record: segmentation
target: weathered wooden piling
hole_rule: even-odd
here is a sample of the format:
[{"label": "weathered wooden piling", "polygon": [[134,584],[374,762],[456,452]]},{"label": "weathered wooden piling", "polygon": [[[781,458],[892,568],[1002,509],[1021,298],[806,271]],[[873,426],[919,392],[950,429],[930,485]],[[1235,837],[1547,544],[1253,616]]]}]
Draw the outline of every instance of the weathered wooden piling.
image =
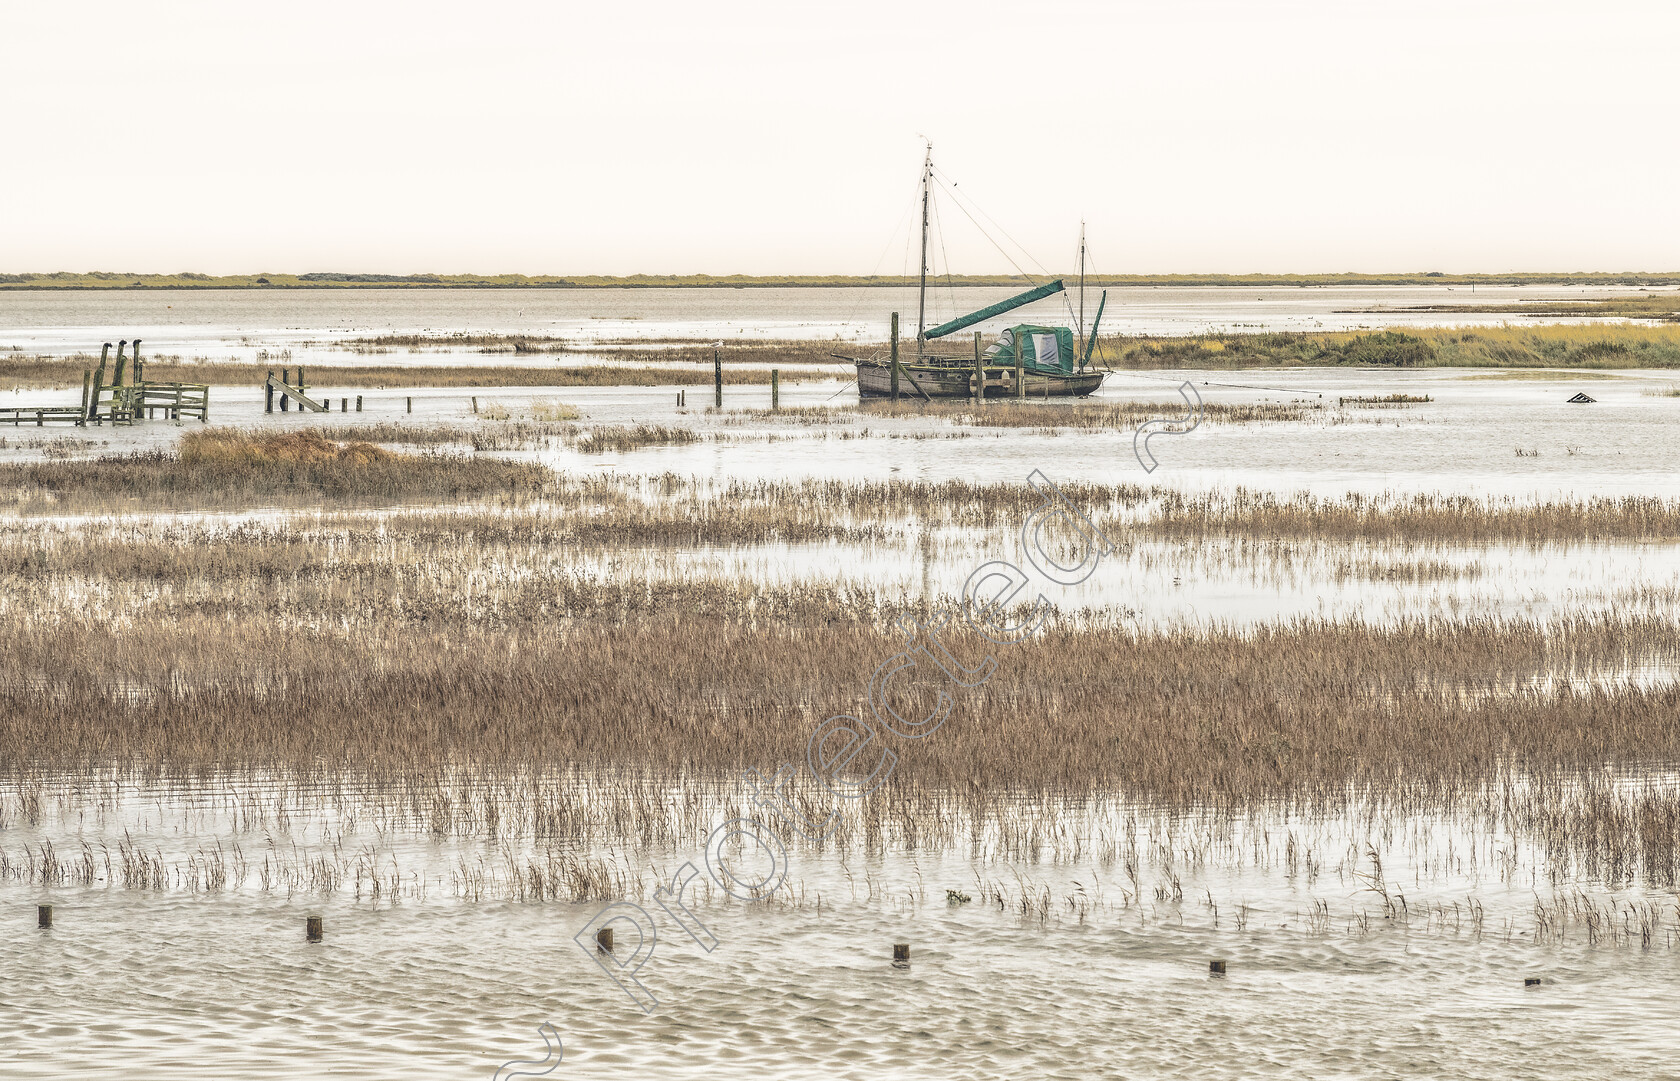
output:
[{"label": "weathered wooden piling", "polygon": [[363,410],[363,395],[356,395],[356,412],[361,413]]},{"label": "weathered wooden piling", "polygon": [[411,396],[406,398],[406,411],[408,414],[412,414],[413,408],[413,399]]},{"label": "weathered wooden piling", "polygon": [[[280,398],[280,408],[283,413],[289,411],[290,394],[282,394]],[[290,371],[287,369],[282,369],[281,376],[281,382],[290,385]]]},{"label": "weathered wooden piling", "polygon": [[49,905],[37,905],[37,913],[38,927],[42,929],[50,929],[53,925],[53,906]]},{"label": "weathered wooden piling", "polygon": [[1225,975],[1227,970],[1227,963],[1223,960],[1216,960],[1209,963],[1209,970],[1211,975]]},{"label": "weathered wooden piling", "polygon": [[477,414],[478,412],[478,400],[476,396],[471,398],[471,409],[472,413]]},{"label": "weathered wooden piling", "polygon": [[893,312],[891,316],[891,352],[890,356],[891,370],[890,376],[891,400],[896,404],[899,398],[900,391],[899,380],[899,313]]},{"label": "weathered wooden piling", "polygon": [[714,349],[714,387],[715,407],[721,410],[723,402],[723,382],[720,353]]},{"label": "weathered wooden piling", "polygon": [[341,397],[341,414],[349,412],[349,401],[348,397]]},{"label": "weathered wooden piling", "polygon": [[323,942],[324,934],[323,918],[319,916],[307,916],[306,921],[306,941],[313,943]]},{"label": "weathered wooden piling", "polygon": [[895,944],[893,947],[893,965],[903,967],[908,966],[910,962],[910,948],[908,944]]},{"label": "weathered wooden piling", "polygon": [[84,423],[87,419],[90,405],[89,400],[92,374],[91,370],[84,370],[81,405],[81,418]]},{"label": "weathered wooden piling", "polygon": [[1542,983],[1542,979],[1538,977],[1528,977],[1524,979],[1524,987],[1531,987],[1540,986]]},{"label": "weathered wooden piling", "polygon": [[981,333],[977,330],[974,334],[974,401],[978,404],[983,403],[985,391],[985,375],[982,356]]},{"label": "weathered wooden piling", "polygon": [[143,382],[143,368],[140,353],[141,339],[135,339],[132,343],[132,382],[137,385]]},{"label": "weathered wooden piling", "polygon": [[118,351],[111,386],[120,387],[125,385],[125,376],[127,364],[124,352],[128,340],[120,340],[118,344]]},{"label": "weathered wooden piling", "polygon": [[772,411],[779,410],[779,371],[775,369],[771,369],[771,407]]},{"label": "weathered wooden piling", "polygon": [[98,421],[99,399],[103,389],[108,354],[111,348],[111,343],[103,343],[100,363],[95,374],[87,416],[88,420]]},{"label": "weathered wooden piling", "polygon": [[608,927],[598,931],[596,936],[598,952],[612,953],[614,946],[614,933],[612,928]]}]

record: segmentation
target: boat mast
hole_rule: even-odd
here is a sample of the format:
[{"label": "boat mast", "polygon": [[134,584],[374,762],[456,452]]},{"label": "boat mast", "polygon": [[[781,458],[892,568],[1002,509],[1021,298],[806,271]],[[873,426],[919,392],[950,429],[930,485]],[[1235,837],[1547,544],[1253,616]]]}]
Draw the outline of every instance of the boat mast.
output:
[{"label": "boat mast", "polygon": [[1084,338],[1085,334],[1085,222],[1080,222],[1079,227],[1079,338]]},{"label": "boat mast", "polygon": [[1079,312],[1078,316],[1079,336],[1080,340],[1084,339],[1083,320],[1085,305],[1085,279],[1086,245],[1085,223],[1082,219],[1081,226],[1079,277]]},{"label": "boat mast", "polygon": [[919,360],[925,347],[925,305],[926,295],[929,228],[929,205],[931,174],[931,143],[928,143],[924,162],[921,237],[920,280],[918,310],[917,354]]}]

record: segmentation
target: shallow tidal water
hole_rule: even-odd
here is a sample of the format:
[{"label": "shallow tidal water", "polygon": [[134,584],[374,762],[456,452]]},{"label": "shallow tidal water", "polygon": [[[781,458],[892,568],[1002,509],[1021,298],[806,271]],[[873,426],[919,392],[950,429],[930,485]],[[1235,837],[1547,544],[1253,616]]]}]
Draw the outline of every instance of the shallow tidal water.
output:
[{"label": "shallow tidal water", "polygon": [[[361,833],[330,835],[306,817],[254,827],[179,808],[158,793],[102,813],[48,813],[38,826],[13,826],[8,842],[51,840],[149,846],[171,861],[215,835],[229,858],[292,860],[352,858],[387,869],[401,885],[374,900],[363,881],[325,896],[242,879],[215,889],[120,889],[99,872],[89,886],[49,890],[0,885],[0,967],[7,1027],[0,1048],[6,1077],[488,1078],[502,1062],[542,1058],[537,1025],[551,1022],[565,1044],[560,1076],[1007,1077],[1669,1077],[1680,1001],[1669,989],[1680,958],[1680,913],[1672,892],[1548,878],[1533,846],[1496,831],[1470,839],[1439,822],[1400,821],[1380,830],[1271,821],[1210,843],[1192,827],[1167,836],[1136,871],[1108,850],[1008,861],[943,852],[881,856],[793,853],[791,903],[753,905],[691,894],[693,911],[720,943],[709,955],[666,922],[643,979],[658,1008],[644,1014],[571,941],[599,906],[507,900],[460,870],[495,862],[495,845]],[[1648,904],[1657,924],[1649,942],[1630,932],[1591,941],[1578,925],[1541,940],[1534,908],[1573,894],[1625,911]],[[57,906],[51,931],[32,927],[35,901]],[[324,916],[325,942],[304,942],[304,915]],[[1363,845],[1380,854],[1387,877],[1377,887]],[[907,969],[890,964],[892,943],[912,946]],[[695,852],[658,859],[655,880]],[[1305,867],[1278,856],[1287,833]],[[1385,914],[1384,895],[1406,899]]]},{"label": "shallow tidal water", "polygon": [[[1353,820],[1316,825],[1322,869],[1310,881],[1275,855],[1148,862],[1133,880],[1110,853],[1051,844],[1032,858],[944,851],[794,855],[795,902],[749,906],[713,896],[696,910],[722,943],[709,955],[665,921],[647,982],[661,1006],[644,1016],[571,939],[600,906],[510,897],[506,845],[365,824],[348,831],[308,816],[236,821],[215,805],[184,810],[170,793],[131,790],[114,810],[55,804],[34,816],[0,793],[0,1077],[489,1079],[502,1063],[543,1057],[537,1025],[552,1022],[565,1044],[555,1077],[1276,1077],[1666,1078],[1680,1049],[1680,895],[1670,886],[1553,876],[1530,840],[1447,822],[1372,830]],[[1672,447],[1680,416],[1672,372],[1606,372],[1590,378],[1489,379],[1490,372],[1289,371],[1116,374],[1099,397],[1173,403],[1186,380],[1209,402],[1325,402],[1304,422],[1204,426],[1150,442],[1160,468],[1145,472],[1128,432],[1000,430],[862,417],[821,426],[676,408],[674,388],[365,391],[363,415],[263,415],[255,388],[216,388],[216,422],[278,428],[353,421],[477,423],[469,398],[519,411],[535,400],[576,404],[585,424],[673,423],[700,429],[701,443],[590,455],[562,446],[516,452],[569,470],[729,479],[865,478],[1022,480],[1036,467],[1057,480],[1318,494],[1445,493],[1537,499],[1680,494]],[[1370,620],[1649,611],[1673,615],[1680,588],[1680,539],[1633,546],[1129,545],[1067,602],[1162,626],[1215,620],[1239,625],[1305,616]],[[606,338],[680,336],[881,337],[891,291],[717,291],[725,296],[644,291],[467,294],[0,294],[0,342],[42,352],[84,350],[111,325],[136,328],[160,350],[216,357],[291,347],[371,330],[484,329]],[[619,554],[592,566],[649,575],[735,575],[767,583],[835,578],[947,593],[988,553],[983,540],[955,537],[902,548],[825,546]],[[1355,307],[1439,302],[1438,291],[1158,291],[1120,296],[1114,328],[1153,332],[1392,325],[1406,319],[1337,313]],[[0,460],[38,460],[61,435],[71,457],[173,445],[183,429],[160,421],[129,429],[1,430]],[[1537,911],[1584,897],[1615,912],[1655,913],[1653,934],[1540,933]],[[1535,672],[1522,690],[1673,681],[1673,668],[1633,659],[1617,672]],[[159,889],[114,882],[104,856],[138,842],[171,868]],[[44,887],[29,868],[49,842],[59,859],[90,858],[88,883]],[[784,404],[809,407],[853,398],[844,377],[783,386]],[[266,889],[257,870],[211,889],[207,868],[237,852],[252,866],[269,857],[280,871]],[[1383,410],[1330,405],[1340,396],[1427,393],[1433,402]],[[616,852],[656,879],[696,852]],[[1384,912],[1366,846],[1407,899],[1403,917]],[[768,407],[769,388],[730,388],[727,411]],[[0,404],[63,400],[64,391],[5,391]],[[347,880],[327,891],[309,867],[342,866]],[[326,942],[303,941],[308,914],[325,916]],[[40,903],[57,907],[53,930],[34,927]],[[907,970],[888,963],[898,942],[913,949]],[[1264,843],[1275,854],[1287,822]],[[1597,404],[1566,404],[1581,389]]]}]

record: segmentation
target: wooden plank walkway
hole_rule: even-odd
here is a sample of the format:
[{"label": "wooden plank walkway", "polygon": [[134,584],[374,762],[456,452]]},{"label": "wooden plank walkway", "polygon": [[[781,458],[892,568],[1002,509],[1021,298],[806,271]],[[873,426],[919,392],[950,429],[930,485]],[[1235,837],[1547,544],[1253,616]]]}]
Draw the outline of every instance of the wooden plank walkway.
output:
[{"label": "wooden plank walkway", "polygon": [[0,426],[9,423],[14,426],[21,426],[27,423],[39,427],[49,423],[65,423],[76,425],[83,424],[82,410],[76,406],[65,407],[47,406],[0,407]]}]

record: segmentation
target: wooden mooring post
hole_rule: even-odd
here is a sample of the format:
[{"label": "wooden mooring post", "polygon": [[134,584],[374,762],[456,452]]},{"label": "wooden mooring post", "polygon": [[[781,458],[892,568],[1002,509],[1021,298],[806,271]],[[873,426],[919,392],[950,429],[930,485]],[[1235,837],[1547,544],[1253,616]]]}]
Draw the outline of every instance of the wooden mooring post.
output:
[{"label": "wooden mooring post", "polygon": [[323,942],[324,936],[323,916],[307,916],[306,921],[306,941],[313,943]]},{"label": "wooden mooring post", "polygon": [[406,397],[406,411],[408,414],[412,414],[413,408],[413,400],[412,396]]},{"label": "wooden mooring post", "polygon": [[715,408],[721,409],[723,404],[723,382],[720,353],[714,349],[714,402]]},{"label": "wooden mooring post", "polygon": [[612,928],[606,927],[598,931],[596,936],[598,952],[612,953],[614,948],[614,932]]},{"label": "wooden mooring post", "polygon": [[42,929],[51,929],[53,925],[53,906],[49,905],[37,905],[37,913],[38,927]]},{"label": "wooden mooring post", "polygon": [[974,399],[976,404],[983,404],[985,391],[985,375],[982,356],[981,333],[976,331],[973,338],[974,346]]},{"label": "wooden mooring post", "polygon": [[900,391],[899,378],[899,313],[894,311],[891,315],[891,351],[890,355],[891,371],[890,375],[891,401],[896,404],[899,398]]},{"label": "wooden mooring post", "polygon": [[771,408],[773,412],[779,410],[779,371],[775,369],[771,369]]},{"label": "wooden mooring post", "polygon": [[909,944],[895,944],[893,947],[893,958],[892,962],[895,967],[908,967],[910,963],[910,948]]},{"label": "wooden mooring post", "polygon": [[274,372],[268,369],[265,385],[265,413],[270,414],[274,413],[274,389],[272,383]]},{"label": "wooden mooring post", "polygon": [[100,363],[95,374],[88,411],[86,415],[86,419],[98,422],[99,418],[98,414],[99,400],[102,393],[108,356],[111,348],[111,343],[103,343]]}]

